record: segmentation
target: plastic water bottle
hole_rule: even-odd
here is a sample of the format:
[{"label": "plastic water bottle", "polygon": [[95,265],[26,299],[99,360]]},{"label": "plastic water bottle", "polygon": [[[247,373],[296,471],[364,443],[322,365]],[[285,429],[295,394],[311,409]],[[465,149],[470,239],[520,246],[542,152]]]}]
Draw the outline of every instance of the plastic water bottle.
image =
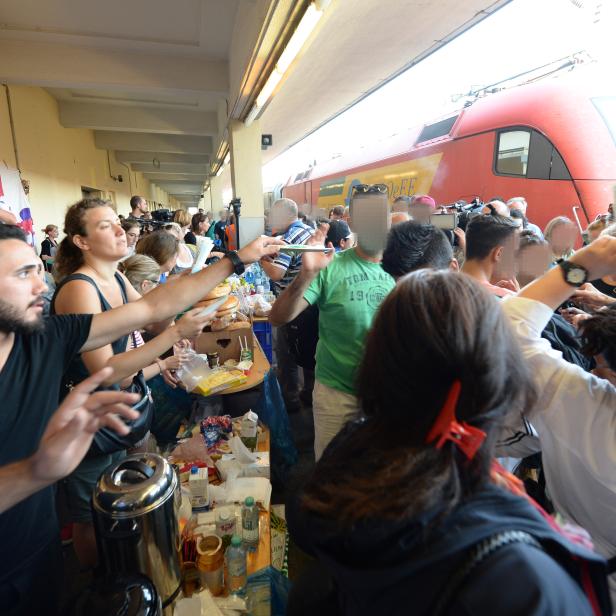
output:
[{"label": "plastic water bottle", "polygon": [[244,546],[248,549],[255,550],[259,543],[259,511],[253,497],[248,496],[245,500],[242,506],[241,519],[242,517],[242,537]]},{"label": "plastic water bottle", "polygon": [[233,535],[230,546],[227,549],[225,555],[228,579],[227,580],[227,587],[230,593],[235,594],[242,594],[246,591],[247,577],[247,564],[246,551],[242,545],[242,539],[237,535]]},{"label": "plastic water bottle", "polygon": [[268,276],[264,273],[262,280],[262,284],[264,292],[264,294],[268,294],[271,290],[270,280]]}]

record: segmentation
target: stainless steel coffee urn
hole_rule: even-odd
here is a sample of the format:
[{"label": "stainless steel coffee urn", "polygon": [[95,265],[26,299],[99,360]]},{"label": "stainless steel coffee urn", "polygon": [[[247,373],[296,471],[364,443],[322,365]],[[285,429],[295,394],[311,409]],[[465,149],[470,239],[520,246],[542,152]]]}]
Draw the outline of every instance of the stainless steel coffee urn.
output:
[{"label": "stainless steel coffee urn", "polygon": [[177,509],[179,489],[177,475],[167,460],[156,454],[144,453],[129,456],[106,469],[99,479],[94,492],[92,504],[100,563],[109,575],[124,573],[142,573],[153,581],[165,607],[173,601],[179,592],[181,580],[181,571],[179,559],[180,537],[176,513]]}]

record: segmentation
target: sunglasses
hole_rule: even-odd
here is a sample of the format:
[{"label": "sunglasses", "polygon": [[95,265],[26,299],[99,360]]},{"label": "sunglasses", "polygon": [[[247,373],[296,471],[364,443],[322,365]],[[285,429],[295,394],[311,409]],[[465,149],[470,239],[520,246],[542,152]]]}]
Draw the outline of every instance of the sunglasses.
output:
[{"label": "sunglasses", "polygon": [[353,187],[353,191],[357,193],[364,194],[385,194],[389,191],[387,185],[383,184],[375,184],[371,185],[365,184],[358,184]]}]

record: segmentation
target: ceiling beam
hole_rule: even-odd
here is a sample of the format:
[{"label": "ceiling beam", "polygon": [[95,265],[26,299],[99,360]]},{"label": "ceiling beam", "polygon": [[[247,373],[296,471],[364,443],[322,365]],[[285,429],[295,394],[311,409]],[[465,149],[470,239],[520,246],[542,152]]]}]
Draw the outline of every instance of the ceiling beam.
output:
[{"label": "ceiling beam", "polygon": [[104,89],[113,91],[174,92],[190,93],[199,92],[216,93],[226,97],[229,88],[228,63],[222,60],[210,60],[202,58],[140,53],[132,51],[114,51],[61,44],[5,39],[0,41],[0,81],[10,83],[51,87]]},{"label": "ceiling beam", "polygon": [[156,183],[167,181],[174,181],[181,183],[204,184],[208,174],[203,173],[197,174],[180,174],[158,173],[160,172],[153,173],[147,172],[143,174],[145,178]]},{"label": "ceiling beam", "polygon": [[204,177],[208,172],[208,166],[204,165],[179,163],[160,163],[157,167],[151,161],[148,163],[132,163],[130,168],[134,171],[153,173],[186,174],[197,174]]},{"label": "ceiling beam", "polygon": [[115,151],[115,157],[118,162],[129,163],[152,163],[153,159],[157,159],[161,163],[176,163],[199,164],[206,165],[210,162],[210,157],[206,155],[198,155],[162,153],[160,152],[154,153],[150,152],[130,151]]},{"label": "ceiling beam", "polygon": [[175,195],[186,195],[196,197],[200,197],[203,191],[201,188],[193,186],[188,186],[184,187],[180,186],[176,186],[172,184],[164,184],[158,184],[167,194],[171,193]]},{"label": "ceiling beam", "polygon": [[112,150],[136,150],[155,153],[160,152],[182,154],[212,154],[212,139],[208,137],[198,136],[137,133],[102,131],[94,131],[96,148]]},{"label": "ceiling beam", "polygon": [[142,107],[125,106],[94,103],[77,103],[65,101],[60,101],[59,105],[60,123],[66,128],[83,128],[95,130],[159,133],[179,135],[193,135],[212,136],[218,133],[218,123],[217,114],[213,112],[193,111],[155,108],[146,106]]}]

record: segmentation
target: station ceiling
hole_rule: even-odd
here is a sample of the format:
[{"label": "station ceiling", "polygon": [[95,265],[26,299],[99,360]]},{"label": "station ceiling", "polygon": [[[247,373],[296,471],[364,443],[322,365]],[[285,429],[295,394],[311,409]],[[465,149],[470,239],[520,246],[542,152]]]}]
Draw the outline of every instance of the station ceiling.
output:
[{"label": "station ceiling", "polygon": [[[94,130],[96,146],[114,151],[116,156],[188,206],[196,204],[227,137],[226,126],[229,119],[243,119],[263,82],[263,74],[295,17],[308,4],[307,0],[107,0],[28,0],[3,0],[0,4],[0,78],[4,83],[43,86],[58,100],[61,125]],[[262,131],[274,135],[274,146],[263,153],[265,163],[409,66],[510,1],[495,0],[332,0],[312,36],[281,82],[261,118]]]}]

